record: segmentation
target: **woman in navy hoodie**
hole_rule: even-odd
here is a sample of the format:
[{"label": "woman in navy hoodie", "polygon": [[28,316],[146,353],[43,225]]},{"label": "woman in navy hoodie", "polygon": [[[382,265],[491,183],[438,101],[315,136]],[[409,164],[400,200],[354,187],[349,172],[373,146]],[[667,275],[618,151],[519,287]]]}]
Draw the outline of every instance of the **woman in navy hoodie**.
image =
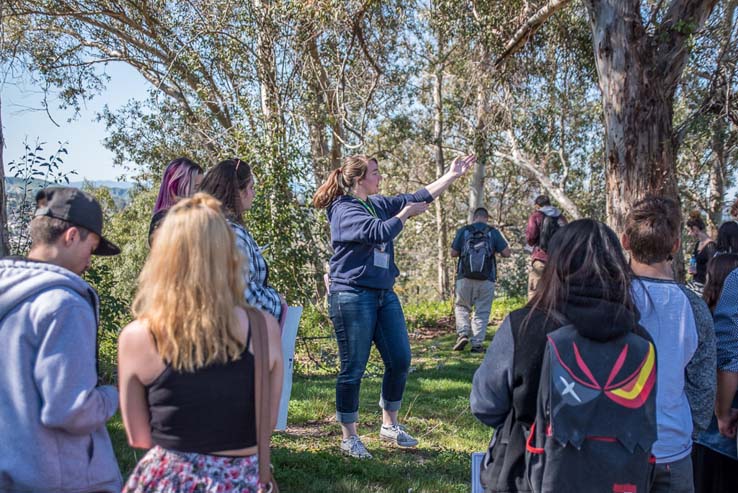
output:
[{"label": "woman in navy hoodie", "polygon": [[386,365],[379,404],[383,411],[383,423],[379,438],[402,447],[414,447],[418,442],[398,423],[397,416],[401,403],[411,358],[405,320],[399,300],[393,290],[394,280],[400,273],[394,262],[393,240],[400,234],[406,220],[427,210],[428,204],[468,170],[476,159],[473,155],[455,158],[448,172],[439,179],[414,193],[387,197],[378,195],[381,178],[376,160],[362,155],[346,157],[342,166],[332,172],[313,198],[314,207],[327,208],[334,254],[330,261],[329,311],[337,338],[341,367],[336,386],[337,421],[341,424],[343,437],[340,449],[351,457],[372,458],[357,434],[357,427],[360,386],[373,342]]}]

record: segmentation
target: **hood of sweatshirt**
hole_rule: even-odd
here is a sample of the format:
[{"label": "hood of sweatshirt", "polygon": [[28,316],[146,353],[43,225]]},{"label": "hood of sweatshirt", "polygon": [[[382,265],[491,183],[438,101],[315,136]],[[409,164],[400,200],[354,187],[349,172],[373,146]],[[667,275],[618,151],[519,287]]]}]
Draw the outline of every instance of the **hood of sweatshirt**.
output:
[{"label": "hood of sweatshirt", "polygon": [[615,339],[631,331],[636,330],[640,316],[636,310],[628,310],[620,301],[612,299],[615,289],[608,289],[592,284],[570,285],[568,296],[563,308],[563,314],[568,321],[575,326],[576,330],[583,336],[596,341],[606,341]]},{"label": "hood of sweatshirt", "polygon": [[539,211],[543,213],[544,215],[552,217],[557,217],[561,215],[561,212],[556,207],[549,205],[548,206],[544,206],[539,209]]},{"label": "hood of sweatshirt", "polygon": [[[330,221],[338,208],[347,206],[363,213],[365,210],[364,206],[360,203],[357,199],[350,195],[345,194],[339,196],[334,200],[329,205],[326,210],[327,216],[329,221]],[[367,198],[367,202],[371,202],[370,198]]]},{"label": "hood of sweatshirt", "polygon": [[52,287],[60,287],[73,290],[89,301],[94,308],[97,320],[98,316],[98,297],[93,288],[79,276],[64,268],[53,264],[21,258],[5,258],[0,260],[0,319],[4,318],[8,313],[16,308],[18,304]]}]

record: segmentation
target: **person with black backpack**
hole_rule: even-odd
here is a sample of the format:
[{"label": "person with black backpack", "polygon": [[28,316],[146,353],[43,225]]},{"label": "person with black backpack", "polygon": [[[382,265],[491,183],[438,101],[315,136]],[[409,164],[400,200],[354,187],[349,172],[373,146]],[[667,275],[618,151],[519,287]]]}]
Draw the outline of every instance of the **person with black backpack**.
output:
[{"label": "person with black backpack", "polygon": [[552,206],[549,197],[545,195],[539,195],[534,202],[535,211],[529,217],[526,229],[526,241],[528,246],[532,248],[528,287],[528,300],[532,299],[542,275],[543,269],[548,258],[547,252],[553,235],[568,221],[556,207]]},{"label": "person with black backpack", "polygon": [[[502,257],[510,257],[511,253],[506,240],[496,228],[488,225],[489,215],[485,208],[480,207],[474,211],[472,223],[458,230],[450,248],[450,256],[459,258],[457,266],[457,279],[455,287],[455,308],[456,328],[458,336],[453,350],[462,351],[471,338],[472,345],[471,352],[484,352],[483,343],[494,296],[497,271],[495,254],[499,253]],[[474,311],[473,322],[471,318],[472,309]]]},{"label": "person with black backpack", "polygon": [[603,223],[590,219],[581,219],[566,225],[552,239],[539,288],[524,308],[511,312],[497,331],[481,365],[474,375],[470,403],[473,414],[483,423],[496,429],[482,464],[480,477],[486,492],[533,492],[642,493],[648,486],[652,445],[657,439],[655,389],[657,370],[656,349],[647,331],[638,324],[638,315],[631,292],[631,273],[615,233]]}]

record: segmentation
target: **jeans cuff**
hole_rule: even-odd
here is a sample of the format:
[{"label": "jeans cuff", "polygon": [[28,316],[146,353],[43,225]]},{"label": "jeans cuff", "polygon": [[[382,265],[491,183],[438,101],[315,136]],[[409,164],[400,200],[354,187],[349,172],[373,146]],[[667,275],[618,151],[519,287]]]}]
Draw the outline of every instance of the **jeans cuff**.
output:
[{"label": "jeans cuff", "polygon": [[394,401],[390,401],[386,400],[380,395],[379,407],[387,411],[398,411],[401,406],[402,400]]},{"label": "jeans cuff", "polygon": [[358,420],[358,411],[352,412],[344,412],[336,411],[336,418],[339,423],[356,423]]}]

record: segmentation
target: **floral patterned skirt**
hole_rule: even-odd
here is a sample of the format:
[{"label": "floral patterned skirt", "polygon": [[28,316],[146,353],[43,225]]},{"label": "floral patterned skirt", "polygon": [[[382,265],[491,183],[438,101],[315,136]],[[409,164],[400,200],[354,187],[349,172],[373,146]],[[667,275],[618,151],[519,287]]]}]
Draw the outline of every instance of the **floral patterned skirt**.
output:
[{"label": "floral patterned skirt", "polygon": [[196,493],[256,493],[258,484],[258,460],[256,455],[244,457],[228,457],[194,453],[178,452],[155,446],[141,459],[127,481],[122,493],[177,493],[181,492]]}]

